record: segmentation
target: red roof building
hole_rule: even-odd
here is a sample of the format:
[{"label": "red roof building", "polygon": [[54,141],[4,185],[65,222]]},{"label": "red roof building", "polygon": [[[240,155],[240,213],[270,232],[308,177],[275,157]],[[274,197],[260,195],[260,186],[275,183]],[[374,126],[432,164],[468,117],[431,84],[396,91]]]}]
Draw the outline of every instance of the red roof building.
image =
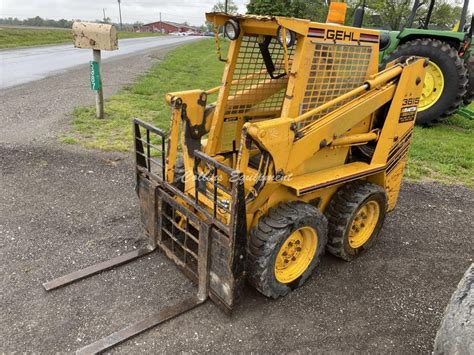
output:
[{"label": "red roof building", "polygon": [[150,23],[140,26],[138,29],[139,32],[159,32],[166,33],[177,32],[181,32],[196,31],[196,28],[188,25],[167,21],[158,21]]}]

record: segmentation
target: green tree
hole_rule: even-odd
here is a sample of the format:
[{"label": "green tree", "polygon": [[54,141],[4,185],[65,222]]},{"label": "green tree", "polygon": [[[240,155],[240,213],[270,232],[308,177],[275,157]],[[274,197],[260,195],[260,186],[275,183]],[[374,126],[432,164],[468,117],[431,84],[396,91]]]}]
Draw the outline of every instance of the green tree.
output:
[{"label": "green tree", "polygon": [[393,30],[399,29],[402,24],[406,23],[411,7],[411,0],[373,0],[367,2],[367,9],[366,14],[368,14],[367,19],[367,25],[371,26],[389,28]]},{"label": "green tree", "polygon": [[247,6],[247,12],[251,14],[260,15],[288,16],[291,16],[291,11],[290,7],[291,1],[287,0],[251,0]]},{"label": "green tree", "polygon": [[[451,30],[456,24],[460,19],[462,7],[454,5],[452,5],[446,1],[439,1],[435,3],[430,22],[430,27],[442,29],[447,30]],[[424,15],[424,13],[421,14]]]},{"label": "green tree", "polygon": [[308,1],[300,0],[250,0],[247,6],[247,11],[249,14],[264,15],[283,16],[301,18],[310,19],[314,21],[324,21],[327,13],[327,4],[325,0],[306,0]]},{"label": "green tree", "polygon": [[[234,2],[233,0],[228,0],[227,7],[227,12],[233,14],[238,13],[238,7]],[[224,1],[219,1],[213,6],[212,11],[213,12],[225,12],[225,5]]]},{"label": "green tree", "polygon": [[[368,0],[364,21],[364,26],[371,27],[386,28],[396,30],[405,25],[411,12],[413,4],[413,0]],[[436,0],[430,22],[430,28],[436,28],[450,30],[456,23],[460,19],[461,7],[446,0]],[[429,1],[425,1],[419,8],[414,19],[413,26],[415,28],[423,25],[423,20],[426,16],[428,9]]]}]

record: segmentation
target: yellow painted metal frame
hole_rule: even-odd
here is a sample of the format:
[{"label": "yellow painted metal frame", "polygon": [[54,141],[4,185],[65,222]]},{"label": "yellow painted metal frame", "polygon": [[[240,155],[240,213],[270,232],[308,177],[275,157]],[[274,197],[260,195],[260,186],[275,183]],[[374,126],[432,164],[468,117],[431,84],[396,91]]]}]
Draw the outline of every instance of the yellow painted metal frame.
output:
[{"label": "yellow painted metal frame", "polygon": [[[221,86],[206,91],[196,90],[168,94],[167,99],[172,107],[172,116],[169,147],[167,179],[172,182],[174,165],[178,149],[178,136],[181,135],[181,146],[187,172],[191,171],[193,164],[192,154],[188,149],[182,120],[184,103],[189,125],[202,128],[207,136],[207,141],[201,140],[201,149],[207,154],[241,172],[246,176],[256,176],[259,172],[249,166],[250,159],[257,152],[248,147],[249,139],[271,156],[270,177],[265,184],[246,205],[248,229],[252,227],[269,208],[282,202],[300,200],[314,204],[324,211],[333,195],[342,184],[359,179],[369,180],[385,188],[388,198],[388,210],[393,209],[396,203],[417,108],[422,89],[426,63],[424,59],[412,58],[399,63],[390,63],[384,71],[378,73],[378,31],[312,22],[307,20],[262,16],[236,16],[219,13],[206,14],[208,20],[216,26],[223,26],[230,17],[239,22],[241,29],[239,38],[230,42]],[[226,106],[233,99],[229,95],[241,43],[244,34],[275,36],[279,25],[296,33],[297,40],[292,61],[285,54],[285,67],[287,75],[286,93],[281,110],[265,117],[263,112],[249,120],[244,114],[235,116],[239,122],[236,129],[237,151],[229,157],[221,154],[221,142]],[[338,44],[352,46],[369,46],[371,55],[367,65],[366,81],[359,86],[306,112],[301,112],[301,103],[304,99],[315,46],[319,43]],[[354,147],[371,141],[375,148],[373,156],[369,161],[347,161]],[[218,98],[211,113],[206,113],[206,107],[200,99],[204,93],[210,94],[218,91]],[[300,126],[309,118],[331,107],[337,107],[313,122]],[[194,183],[186,180],[186,191],[193,195]],[[245,192],[253,191],[253,183],[245,181]],[[316,38],[312,36],[315,31],[320,35]]]}]

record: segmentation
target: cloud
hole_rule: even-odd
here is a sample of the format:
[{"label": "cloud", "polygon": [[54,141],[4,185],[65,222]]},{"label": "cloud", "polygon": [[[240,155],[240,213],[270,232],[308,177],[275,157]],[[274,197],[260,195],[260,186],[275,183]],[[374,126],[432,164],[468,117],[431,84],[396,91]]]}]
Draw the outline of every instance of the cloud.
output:
[{"label": "cloud", "polygon": [[[106,16],[111,18],[113,22],[119,22],[119,17],[118,4],[117,0],[0,0],[0,17],[10,17],[27,18],[36,16],[40,16],[44,18],[59,19],[63,18],[70,19],[92,20],[101,19],[103,16],[103,9],[105,8]],[[123,23],[133,23],[137,21],[148,23],[159,20],[160,12],[163,20],[178,22],[187,22],[193,25],[202,25],[205,21],[204,13],[210,11],[217,0],[121,0],[122,14]],[[243,14],[246,10],[246,4],[249,0],[236,0],[235,2],[239,7],[239,11]]]}]

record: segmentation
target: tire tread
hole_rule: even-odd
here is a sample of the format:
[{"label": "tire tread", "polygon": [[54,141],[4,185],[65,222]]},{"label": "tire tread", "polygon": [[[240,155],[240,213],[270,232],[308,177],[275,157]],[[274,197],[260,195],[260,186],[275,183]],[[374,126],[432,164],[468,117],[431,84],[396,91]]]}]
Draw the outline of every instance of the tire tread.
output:
[{"label": "tire tread", "polygon": [[[314,218],[322,233],[318,233],[318,243],[323,245],[322,250],[318,252],[323,254],[326,243],[327,225],[327,221],[324,215],[316,208],[308,204],[301,201],[294,201],[281,204],[270,209],[267,214],[261,217],[256,225],[251,231],[248,245],[247,268],[247,279],[250,284],[267,297],[277,298],[286,295],[291,289],[287,285],[277,287],[269,281],[270,278],[268,273],[273,271],[272,257],[278,244],[282,239],[287,237],[291,226],[303,219],[308,218]],[[298,287],[303,284],[307,277],[300,280]]]},{"label": "tire tread", "polygon": [[467,68],[455,49],[449,44],[438,39],[426,38],[420,38],[405,42],[399,46],[391,53],[382,60],[382,68],[389,62],[406,54],[405,52],[411,48],[411,47],[420,46],[431,48],[442,52],[452,60],[455,66],[458,78],[457,92],[455,98],[443,112],[436,116],[430,117],[425,117],[419,113],[417,119],[417,123],[423,125],[429,125],[439,122],[456,111],[463,102],[463,99],[467,93],[468,77]]}]

